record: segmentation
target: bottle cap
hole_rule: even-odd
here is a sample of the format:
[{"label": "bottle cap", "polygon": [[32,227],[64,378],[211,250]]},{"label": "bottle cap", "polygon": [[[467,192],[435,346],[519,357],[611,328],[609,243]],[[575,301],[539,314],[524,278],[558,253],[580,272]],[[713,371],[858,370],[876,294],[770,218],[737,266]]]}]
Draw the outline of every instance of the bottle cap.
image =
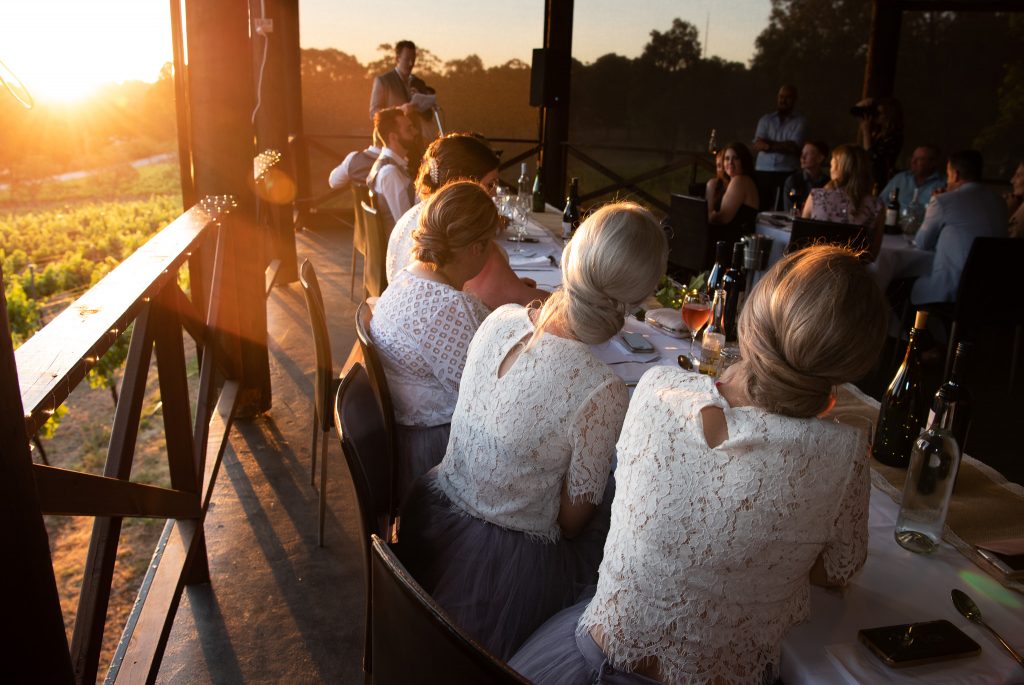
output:
[{"label": "bottle cap", "polygon": [[914,328],[921,330],[925,328],[927,323],[928,311],[920,310],[916,312]]}]

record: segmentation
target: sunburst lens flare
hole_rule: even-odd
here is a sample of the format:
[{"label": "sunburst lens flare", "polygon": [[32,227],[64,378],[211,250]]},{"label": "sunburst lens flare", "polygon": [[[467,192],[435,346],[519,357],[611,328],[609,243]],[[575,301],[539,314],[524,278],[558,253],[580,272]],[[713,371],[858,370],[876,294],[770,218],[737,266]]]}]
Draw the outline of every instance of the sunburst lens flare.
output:
[{"label": "sunburst lens flare", "polygon": [[0,60],[0,82],[15,99],[27,109],[31,109],[34,105],[34,100],[30,92],[13,71],[12,71]]}]

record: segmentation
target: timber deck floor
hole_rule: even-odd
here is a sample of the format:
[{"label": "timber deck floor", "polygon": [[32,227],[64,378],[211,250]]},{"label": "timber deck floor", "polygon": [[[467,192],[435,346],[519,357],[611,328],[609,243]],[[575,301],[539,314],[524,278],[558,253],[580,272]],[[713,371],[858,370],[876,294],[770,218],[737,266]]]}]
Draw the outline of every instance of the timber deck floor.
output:
[{"label": "timber deck floor", "polygon": [[[268,302],[269,353],[272,382],[273,409],[261,418],[235,421],[205,525],[211,582],[185,588],[157,679],[162,683],[360,683],[364,617],[363,562],[356,534],[358,523],[352,488],[335,431],[328,433],[328,501],[324,548],[317,547],[317,490],[310,485],[311,403],[315,362],[307,309],[299,282],[274,288]],[[356,304],[349,296],[351,228],[339,226],[317,231],[304,230],[296,236],[300,263],[307,256],[315,266],[324,296],[336,373],[355,341],[353,320]]]}]

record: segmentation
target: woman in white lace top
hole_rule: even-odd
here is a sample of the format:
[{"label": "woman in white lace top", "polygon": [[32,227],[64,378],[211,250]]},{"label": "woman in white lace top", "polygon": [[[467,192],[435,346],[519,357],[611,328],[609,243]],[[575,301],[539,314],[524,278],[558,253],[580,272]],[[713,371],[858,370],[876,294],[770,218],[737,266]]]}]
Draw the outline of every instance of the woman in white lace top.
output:
[{"label": "woman in white lace top", "polygon": [[403,510],[399,553],[410,571],[462,628],[504,659],[548,616],[574,601],[575,583],[594,581],[604,533],[577,535],[589,525],[606,488],[616,440],[629,399],[625,383],[591,353],[589,345],[604,342],[619,331],[629,308],[651,294],[664,270],[667,250],[664,235],[650,213],[635,204],[622,203],[602,208],[585,221],[562,254],[563,286],[539,309],[510,304],[496,310],[483,324],[471,344],[447,451],[441,465],[416,483]]},{"label": "woman in white lace top", "polygon": [[[477,181],[492,194],[498,182],[499,160],[486,141],[477,135],[466,133],[451,133],[432,142],[426,151],[417,176],[416,185],[421,200],[398,219],[389,237],[385,267],[389,284],[413,259],[413,230],[417,225],[423,202],[441,187],[452,180],[465,179]],[[535,288],[536,283],[529,279],[521,279],[512,271],[505,253],[497,243],[482,271],[466,283],[465,288],[492,309],[510,302],[526,304],[534,300],[547,298],[549,292]]]},{"label": "woman in white lace top", "polygon": [[493,237],[500,228],[499,216],[487,192],[476,183],[465,181],[448,184],[425,202],[417,229],[413,232],[416,260],[398,274],[376,303],[369,333],[379,349],[396,415],[399,496],[405,493],[414,480],[439,462],[447,444],[449,427],[470,342],[489,311],[476,297],[463,291],[464,282],[479,273],[493,248]]},{"label": "woman in white lace top", "polygon": [[618,443],[617,490],[596,593],[551,619],[522,648],[510,663],[534,683],[585,683],[610,681],[641,683],[772,683],[777,676],[781,643],[787,629],[807,616],[810,583],[843,585],[862,565],[866,556],[869,485],[866,436],[852,428],[816,418],[830,409],[834,387],[866,373],[876,361],[884,336],[887,307],[878,288],[854,253],[834,247],[813,247],[789,256],[770,270],[748,299],[738,324],[742,360],[728,370],[720,382],[676,368],[659,367],[644,375],[633,396]]}]

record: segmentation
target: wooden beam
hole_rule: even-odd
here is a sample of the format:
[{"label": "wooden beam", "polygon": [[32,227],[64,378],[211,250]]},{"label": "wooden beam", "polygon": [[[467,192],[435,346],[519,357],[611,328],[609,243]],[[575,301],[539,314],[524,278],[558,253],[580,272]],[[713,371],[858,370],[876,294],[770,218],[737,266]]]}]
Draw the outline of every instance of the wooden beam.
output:
[{"label": "wooden beam", "polygon": [[862,97],[892,97],[895,88],[896,70],[902,15],[897,0],[872,0],[872,11],[864,80],[862,92]]},{"label": "wooden beam", "polygon": [[174,489],[170,489],[38,464],[33,464],[33,473],[43,513],[51,515],[113,517],[185,518],[198,518],[200,512],[197,494]]},{"label": "wooden beam", "polygon": [[546,202],[561,208],[566,192],[566,152],[562,145],[569,140],[570,92],[574,0],[545,0],[544,47],[547,51],[546,70],[544,75],[546,90],[552,97],[551,103],[543,108],[541,116],[541,138],[543,170],[543,184]]},{"label": "wooden beam", "polygon": [[[46,530],[32,472],[32,463],[18,382],[18,374],[9,326],[4,288],[0,287],[0,508],[3,524],[0,528],[0,543],[5,555],[4,573],[3,610],[0,614],[0,631],[4,636],[5,659],[2,668],[5,680],[12,682],[38,682],[69,683],[73,681],[73,673]],[[0,264],[0,284],[3,280],[2,264]]]},{"label": "wooden beam", "polygon": [[[98,517],[94,522],[72,638],[71,651],[76,680],[80,683],[95,683],[121,527],[121,517]],[[103,476],[125,480],[130,477],[153,345],[151,321],[152,307],[146,304],[135,321],[126,361],[119,399],[116,408]]]},{"label": "wooden beam", "polygon": [[158,295],[161,289],[176,279],[177,272],[200,237],[210,217],[201,208],[193,208],[158,233],[22,345],[15,352],[27,433],[33,435],[82,379],[88,370],[87,357],[98,358],[110,347],[149,299]]},{"label": "wooden beam", "polygon": [[1019,0],[898,0],[899,9],[906,11],[944,12],[948,11],[959,12],[1024,12],[1024,4]]},{"label": "wooden beam", "polygon": [[[578,158],[585,163],[619,184],[625,186],[627,182],[615,172],[588,155],[573,147],[568,148],[569,153]],[[627,186],[641,198],[651,205],[666,213],[670,211],[669,206],[649,193],[635,186]]]}]

